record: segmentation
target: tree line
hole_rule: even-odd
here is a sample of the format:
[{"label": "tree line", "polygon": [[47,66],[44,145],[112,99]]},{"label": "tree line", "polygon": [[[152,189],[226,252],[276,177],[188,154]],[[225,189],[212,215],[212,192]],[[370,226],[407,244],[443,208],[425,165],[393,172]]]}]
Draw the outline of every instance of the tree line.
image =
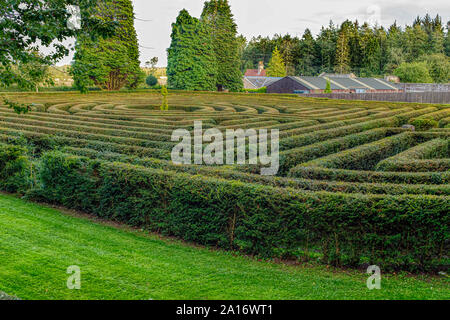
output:
[{"label": "tree line", "polygon": [[[440,16],[432,18],[428,15],[416,18],[411,25],[401,27],[395,23],[388,28],[348,20],[338,26],[331,22],[315,36],[307,28],[301,38],[288,35],[276,35],[272,37],[255,37],[248,41],[245,37],[237,35],[237,26],[227,0],[207,0],[200,18],[192,17],[187,10],[182,10],[172,25],[171,44],[167,51],[168,57],[167,75],[169,88],[189,90],[218,90],[241,91],[243,87],[242,76],[246,69],[255,68],[261,60],[268,66],[268,75],[276,76],[293,75],[317,75],[323,72],[354,73],[359,76],[382,76],[388,74],[397,74],[403,82],[450,82],[450,57],[449,24],[445,27]],[[134,22],[133,6],[131,0],[74,0],[68,1],[50,0],[43,3],[33,0],[9,0],[0,10],[0,84],[8,86],[13,84],[36,90],[38,85],[49,81],[48,67],[69,53],[69,47],[55,43],[52,53],[45,55],[37,51],[36,42],[49,46],[56,40],[62,41],[71,37],[76,37],[75,55],[70,72],[78,89],[85,92],[91,85],[108,90],[117,90],[123,87],[132,89],[144,82],[145,74],[140,67],[138,42]],[[67,22],[70,17],[66,7],[68,3],[81,7],[81,29],[67,28]]]},{"label": "tree line", "polygon": [[243,36],[239,37],[241,57],[241,71],[256,68],[260,60],[268,65],[272,58],[272,54],[276,49],[280,51],[286,70],[286,75],[297,75],[314,76],[323,72],[332,73],[348,73],[352,72],[363,77],[382,76],[388,74],[396,74],[408,82],[448,82],[450,75],[450,44],[448,26],[444,26],[439,15],[432,19],[428,13],[423,18],[417,17],[412,24],[402,28],[396,22],[388,28],[380,26],[371,26],[367,23],[361,24],[357,21],[344,21],[339,27],[331,21],[327,27],[322,27],[318,35],[314,36],[308,28],[301,38],[288,35],[276,35],[272,37],[255,37],[248,41]]}]

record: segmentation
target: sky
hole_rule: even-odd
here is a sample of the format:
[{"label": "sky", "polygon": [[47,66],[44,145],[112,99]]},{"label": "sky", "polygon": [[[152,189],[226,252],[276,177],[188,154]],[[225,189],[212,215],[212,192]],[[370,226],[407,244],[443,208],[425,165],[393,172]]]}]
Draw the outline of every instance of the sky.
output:
[{"label": "sky", "polygon": [[[411,24],[417,15],[424,16],[427,12],[433,17],[439,14],[443,19],[444,25],[450,18],[450,1],[446,0],[319,0],[229,0],[238,28],[239,33],[250,39],[254,36],[272,36],[276,34],[288,34],[301,37],[305,29],[309,28],[314,34],[318,33],[323,25],[328,25],[329,21],[333,20],[335,24],[341,23],[346,19],[370,22],[388,26],[395,21],[400,25]],[[158,66],[165,67],[167,63],[166,49],[170,46],[171,25],[175,20],[180,10],[187,9],[192,16],[199,17],[203,8],[204,0],[133,0],[135,16],[136,16],[135,26],[138,36],[142,63],[156,56],[159,60]],[[70,63],[71,55],[57,64],[61,65]]]}]

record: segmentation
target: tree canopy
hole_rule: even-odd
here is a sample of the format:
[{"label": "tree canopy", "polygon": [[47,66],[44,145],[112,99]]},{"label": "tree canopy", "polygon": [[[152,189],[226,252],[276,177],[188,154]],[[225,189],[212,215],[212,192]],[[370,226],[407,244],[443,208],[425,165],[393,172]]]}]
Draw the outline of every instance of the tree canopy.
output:
[{"label": "tree canopy", "polygon": [[138,43],[137,36],[134,26],[134,19],[133,6],[131,0],[103,0],[97,3],[95,14],[101,20],[112,22],[117,22],[115,34],[109,37],[98,39],[95,41],[86,33],[79,35],[76,41],[76,51],[73,64],[71,70],[76,85],[81,91],[85,91],[88,86],[95,85],[103,89],[112,90],[118,90],[125,86],[133,88],[144,78],[140,68]]},{"label": "tree canopy", "polygon": [[[318,75],[323,72],[354,73],[359,76],[382,76],[386,74],[391,74],[403,63],[419,62],[423,61],[425,56],[444,55],[448,58],[450,54],[450,45],[448,29],[442,22],[442,18],[438,15],[433,18],[427,14],[424,18],[419,17],[410,25],[400,27],[396,22],[387,28],[346,20],[340,25],[335,25],[332,21],[326,26],[322,27],[318,35],[314,36],[308,28],[301,38],[288,35],[281,35],[277,34],[272,37],[257,36],[249,40],[242,52],[241,70],[257,68],[259,61],[264,61],[265,65],[271,60],[273,51],[277,47],[286,65],[288,75]],[[444,68],[448,59],[444,59],[441,66],[433,65],[440,70]],[[429,69],[430,75],[437,73]],[[427,62],[427,69],[431,64]]]},{"label": "tree canopy", "polygon": [[182,10],[177,17],[176,22],[172,25],[171,44],[168,50],[168,64],[167,69],[168,83],[171,88],[183,90],[195,90],[212,91],[216,90],[217,72],[216,58],[211,35],[204,22],[191,16],[186,10]]},{"label": "tree canopy", "polygon": [[287,73],[286,72],[286,66],[280,52],[279,51],[277,47],[275,47],[275,49],[273,53],[272,58],[268,66],[267,71],[267,76],[272,77],[285,77]]},{"label": "tree canopy", "polygon": [[[113,33],[116,25],[100,19],[96,16],[92,15],[96,0],[69,0],[65,1],[55,0],[0,0],[0,84],[9,85],[16,83],[25,87],[30,85],[28,80],[21,75],[13,66],[20,64],[36,63],[49,65],[69,54],[69,48],[63,44],[64,40],[77,36],[82,32],[87,33],[92,38]],[[68,9],[69,5],[78,6],[81,15],[80,28],[75,28],[67,22],[72,18],[72,14]],[[50,54],[35,55],[38,46],[48,47]]]},{"label": "tree canopy", "polygon": [[212,40],[217,66],[217,77],[216,84],[218,89],[227,89],[231,91],[240,91],[243,87],[242,74],[240,68],[241,64],[239,52],[239,41],[237,35],[237,27],[229,4],[227,0],[211,0],[205,2],[201,18],[211,33]]}]

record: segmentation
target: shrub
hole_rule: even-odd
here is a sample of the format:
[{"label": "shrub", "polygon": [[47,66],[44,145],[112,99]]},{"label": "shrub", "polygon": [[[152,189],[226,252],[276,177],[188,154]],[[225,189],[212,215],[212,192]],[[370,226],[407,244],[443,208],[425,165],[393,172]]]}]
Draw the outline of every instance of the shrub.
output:
[{"label": "shrub", "polygon": [[415,126],[416,130],[421,131],[425,131],[433,128],[437,128],[438,127],[438,123],[436,120],[430,119],[420,118],[418,119],[413,119],[415,120],[411,121],[411,125]]},{"label": "shrub", "polygon": [[27,157],[27,150],[25,147],[10,145],[0,144],[0,189],[10,192],[23,192],[30,188],[31,184],[30,170],[32,170],[31,163]]},{"label": "shrub", "polygon": [[157,78],[153,75],[149,75],[146,79],[146,83],[149,87],[153,87],[157,85],[158,83],[158,82]]},{"label": "shrub", "polygon": [[267,93],[267,87],[260,87],[262,88],[254,89],[243,89],[243,92],[252,93]]}]

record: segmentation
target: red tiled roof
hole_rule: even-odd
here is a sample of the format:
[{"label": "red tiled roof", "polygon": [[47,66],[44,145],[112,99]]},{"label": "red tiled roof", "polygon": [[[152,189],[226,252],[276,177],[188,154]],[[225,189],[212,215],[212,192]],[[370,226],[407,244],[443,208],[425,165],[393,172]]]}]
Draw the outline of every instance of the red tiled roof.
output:
[{"label": "red tiled roof", "polygon": [[260,71],[257,69],[247,69],[245,73],[245,76],[261,76],[265,77],[266,75],[266,70],[264,69],[260,72],[262,73],[257,73]]}]

